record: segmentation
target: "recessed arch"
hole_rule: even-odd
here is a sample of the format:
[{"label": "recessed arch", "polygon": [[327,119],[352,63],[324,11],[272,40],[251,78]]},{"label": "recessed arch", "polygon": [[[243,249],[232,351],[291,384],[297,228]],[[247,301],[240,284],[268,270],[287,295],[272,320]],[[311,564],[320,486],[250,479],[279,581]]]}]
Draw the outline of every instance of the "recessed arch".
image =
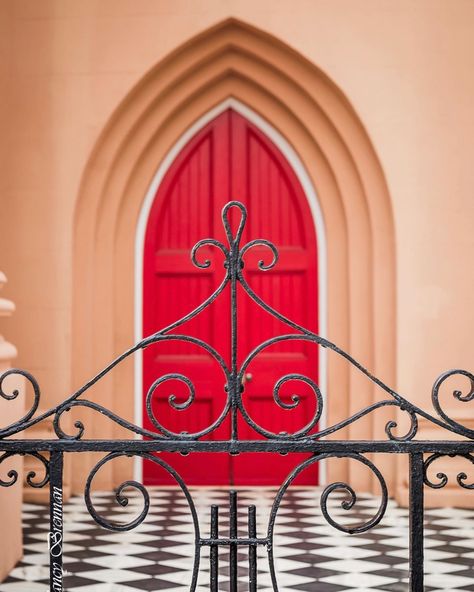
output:
[{"label": "recessed arch", "polygon": [[[145,195],[159,166],[181,135],[211,109],[231,98],[245,105],[273,126],[297,154],[318,194],[327,237],[327,335],[392,385],[395,379],[395,282],[394,233],[390,200],[382,169],[363,125],[340,89],[318,68],[279,40],[232,18],[188,41],[151,70],[131,91],[115,111],[98,140],[84,172],[75,213],[73,335],[73,381],[78,384],[96,371],[97,367],[130,345],[134,339],[134,244],[136,228]],[[337,360],[328,360],[328,423],[332,423],[373,401],[373,388]],[[129,419],[133,418],[133,365],[124,364],[101,389],[101,401]],[[367,437],[368,430],[377,438],[381,415],[351,426],[349,437]],[[94,423],[90,437],[117,429]],[[80,482],[89,460],[84,456],[74,472]],[[343,467],[330,477],[344,477],[348,469]],[[394,468],[387,468],[389,482]]]}]

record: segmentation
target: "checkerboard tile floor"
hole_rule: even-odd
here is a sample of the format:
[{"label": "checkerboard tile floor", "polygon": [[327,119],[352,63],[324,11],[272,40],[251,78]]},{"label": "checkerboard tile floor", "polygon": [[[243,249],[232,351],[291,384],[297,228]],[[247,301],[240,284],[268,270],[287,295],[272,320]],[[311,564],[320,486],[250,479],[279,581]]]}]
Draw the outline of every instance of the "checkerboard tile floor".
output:
[{"label": "checkerboard tile floor", "polygon": [[[186,500],[176,489],[150,488],[152,506],[145,522],[133,531],[120,533],[105,530],[92,522],[81,497],[74,497],[65,506],[65,570],[64,589],[69,592],[130,592],[164,590],[168,592],[183,592],[189,588],[194,548],[191,522]],[[294,488],[288,491],[278,516],[275,556],[281,591],[295,592],[392,591],[407,591],[407,545],[408,523],[407,511],[390,501],[386,516],[378,527],[360,535],[345,535],[327,524],[319,509],[319,493],[316,489]],[[425,571],[426,591],[439,590],[474,591],[474,511],[446,508],[426,511]],[[47,550],[48,514],[46,506],[24,504],[24,531],[25,557],[0,586],[0,592],[46,592],[48,580],[48,555]],[[258,535],[264,537],[270,507],[276,491],[270,488],[239,490],[239,522],[241,535],[246,536],[247,505],[257,505]],[[202,536],[209,535],[209,507],[214,503],[221,505],[220,534],[228,532],[227,492],[223,490],[196,488],[191,490],[200,519]],[[102,515],[119,520],[132,519],[140,509],[140,498],[132,496],[127,508],[118,508],[111,493],[95,494],[96,507]],[[368,520],[376,511],[378,499],[363,495],[350,513],[352,521]],[[258,586],[262,592],[271,592],[271,583],[265,550],[259,547]],[[209,573],[208,548],[204,548],[197,592],[208,592]],[[240,590],[248,590],[247,552],[242,547],[238,552]],[[220,590],[228,591],[228,551],[220,550]],[[330,507],[332,515],[343,520],[349,513],[340,508],[340,500],[333,499]]]}]

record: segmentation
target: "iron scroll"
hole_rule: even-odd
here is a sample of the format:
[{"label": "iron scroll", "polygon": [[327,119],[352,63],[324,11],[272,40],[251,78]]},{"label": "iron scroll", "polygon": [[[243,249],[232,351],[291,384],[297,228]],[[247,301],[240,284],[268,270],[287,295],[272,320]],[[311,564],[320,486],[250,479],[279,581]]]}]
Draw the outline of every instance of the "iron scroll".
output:
[{"label": "iron scroll", "polygon": [[[102,517],[93,505],[91,490],[94,477],[104,465],[118,458],[137,456],[157,464],[171,476],[186,498],[194,527],[195,558],[190,592],[196,589],[201,547],[210,546],[210,590],[214,592],[218,589],[218,554],[221,547],[229,547],[231,592],[237,591],[236,563],[237,547],[243,545],[249,548],[249,587],[253,592],[257,589],[256,548],[261,545],[267,548],[274,591],[278,590],[273,557],[273,538],[276,516],[287,489],[298,475],[319,460],[327,458],[345,458],[364,465],[372,473],[380,491],[380,504],[373,517],[363,524],[343,524],[330,515],[328,500],[334,492],[344,492],[341,508],[349,512],[358,499],[355,490],[346,482],[331,483],[322,490],[320,500],[321,510],[327,522],[336,529],[351,534],[367,531],[382,520],[387,506],[388,490],[382,474],[367,453],[386,453],[406,454],[410,460],[410,591],[423,591],[423,486],[439,489],[447,485],[449,479],[443,471],[433,476],[433,468],[441,458],[457,456],[465,459],[467,468],[474,464],[474,431],[450,417],[442,408],[440,392],[452,377],[466,379],[470,387],[464,392],[456,390],[451,393],[458,402],[469,403],[474,399],[474,374],[458,369],[444,373],[435,381],[432,391],[433,413],[427,412],[382,382],[346,352],[327,339],[294,322],[263,301],[247,281],[245,268],[246,254],[256,247],[265,249],[269,255],[258,262],[259,271],[266,272],[278,264],[278,249],[270,242],[260,238],[241,245],[242,234],[247,220],[247,212],[243,204],[233,200],[223,208],[222,217],[227,244],[211,238],[200,240],[191,251],[191,261],[197,268],[208,269],[212,260],[202,257],[203,247],[219,251],[223,264],[222,278],[216,289],[198,306],[184,317],[140,341],[119,356],[81,387],[47,412],[38,413],[41,395],[39,384],[29,372],[11,368],[0,377],[0,397],[7,401],[16,399],[20,392],[8,388],[9,376],[22,376],[33,391],[31,406],[21,419],[0,428],[0,466],[16,455],[31,455],[41,462],[44,474],[37,476],[31,471],[25,478],[32,487],[43,487],[50,481],[52,521],[61,508],[63,455],[80,451],[104,452],[105,456],[94,466],[85,484],[85,500],[90,515],[102,527],[119,531],[130,530],[145,521],[150,504],[150,497],[145,486],[134,480],[125,481],[117,488],[115,500],[122,508],[128,504],[127,492],[133,489],[143,497],[143,508],[134,519],[126,523],[112,522]],[[186,386],[187,398],[179,403],[171,392],[167,403],[176,411],[192,410],[196,395],[195,385],[184,373],[174,373],[156,377],[146,396],[146,412],[153,429],[146,429],[123,418],[87,397],[88,391],[126,359],[156,343],[171,341],[190,343],[207,353],[220,370],[226,399],[219,414],[207,427],[191,433],[178,432],[162,424],[153,407],[154,393],[158,387],[178,381]],[[292,432],[273,432],[257,423],[245,405],[244,392],[251,362],[272,345],[293,341],[302,342],[332,351],[380,389],[384,398],[325,428],[319,427],[325,400],[319,385],[310,377],[297,373],[289,373],[279,378],[273,386],[272,396],[276,407],[290,412],[302,403],[296,388],[304,384],[314,396],[315,412],[304,426]],[[153,452],[172,451],[188,454],[197,451],[240,453],[255,451],[288,453],[311,452],[314,456],[295,467],[280,488],[273,504],[266,535],[259,538],[256,531],[255,506],[248,509],[248,537],[238,536],[236,529],[237,493],[230,493],[230,536],[219,535],[219,516],[217,507],[211,508],[211,531],[208,537],[202,535],[191,493],[178,473]],[[238,364],[238,313],[237,285],[260,309],[285,325],[288,332],[266,340],[249,351],[242,362]],[[230,361],[208,343],[185,332],[185,324],[210,306],[227,289],[230,293]],[[409,427],[404,434],[398,434],[396,418],[385,424],[386,439],[370,441],[328,440],[324,439],[383,407],[400,411],[408,417]],[[77,407],[89,408],[129,431],[130,439],[94,440],[87,438],[87,427],[79,420],[75,421],[73,433],[68,433],[62,425],[63,415]],[[455,434],[458,439],[431,441],[417,440],[420,417],[448,433]],[[15,436],[52,417],[56,438],[48,440],[19,439]],[[51,590],[58,590],[61,583],[62,551],[61,555],[51,560]],[[231,425],[231,437],[227,440],[208,440],[209,436],[229,418]],[[241,439],[238,430],[239,421],[245,422],[261,438],[251,440]],[[18,473],[11,468],[0,480],[1,487],[12,487],[18,479]],[[466,490],[474,489],[465,471],[457,475],[457,484]],[[281,395],[281,388],[290,382],[296,391],[287,402]],[[233,232],[230,217],[231,209],[239,215],[237,231]],[[64,536],[58,526],[58,538]]]}]

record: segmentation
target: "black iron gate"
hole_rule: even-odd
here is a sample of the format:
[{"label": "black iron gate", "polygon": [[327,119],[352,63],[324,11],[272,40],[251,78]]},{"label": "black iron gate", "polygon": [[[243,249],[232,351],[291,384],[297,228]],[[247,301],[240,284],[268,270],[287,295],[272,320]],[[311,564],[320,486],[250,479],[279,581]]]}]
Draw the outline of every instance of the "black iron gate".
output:
[{"label": "black iron gate", "polygon": [[[440,402],[440,388],[450,377],[463,376],[470,382],[469,392],[454,391],[453,395],[458,401],[468,402],[474,399],[474,376],[465,370],[452,370],[441,375],[432,388],[432,402],[437,417],[417,407],[372,375],[348,354],[332,343],[290,320],[262,301],[247,282],[243,271],[246,252],[255,246],[268,248],[272,261],[259,261],[262,272],[275,266],[278,258],[276,246],[263,239],[255,239],[241,247],[240,242],[247,214],[244,206],[238,202],[229,202],[221,213],[229,245],[213,239],[200,240],[192,249],[191,258],[195,266],[204,269],[212,265],[209,260],[200,260],[197,255],[202,246],[217,248],[222,253],[225,271],[222,282],[204,302],[185,317],[141,341],[117,358],[95,377],[57,406],[39,415],[40,389],[34,377],[24,370],[10,369],[0,378],[0,396],[6,400],[14,400],[20,393],[6,389],[5,382],[9,375],[22,375],[33,388],[33,404],[21,420],[0,429],[0,464],[14,455],[31,455],[44,465],[44,475],[40,480],[32,470],[25,478],[31,487],[42,487],[50,483],[50,590],[58,592],[63,589],[62,551],[63,547],[63,454],[86,451],[107,453],[91,470],[85,486],[85,502],[92,517],[100,526],[117,531],[129,531],[145,520],[150,504],[149,493],[143,484],[132,480],[121,483],[114,496],[121,506],[127,506],[126,489],[133,488],[143,496],[143,508],[137,517],[127,524],[112,522],[99,514],[91,499],[91,481],[103,465],[119,457],[140,457],[161,466],[176,482],[186,497],[193,520],[195,552],[191,592],[196,588],[202,546],[210,546],[210,590],[217,592],[219,548],[228,546],[230,561],[230,592],[237,592],[237,552],[239,545],[249,548],[249,590],[257,591],[257,546],[262,545],[267,549],[273,589],[278,590],[273,551],[274,530],[277,513],[287,488],[303,470],[322,459],[337,458],[353,459],[369,468],[380,487],[380,505],[375,515],[367,522],[348,526],[335,521],[328,508],[328,499],[334,491],[345,492],[342,508],[349,511],[357,501],[355,490],[346,482],[334,482],[324,487],[320,499],[321,510],[328,523],[338,530],[351,534],[367,531],[382,521],[387,505],[388,493],[384,477],[367,454],[386,453],[407,455],[409,462],[409,550],[410,591],[423,591],[423,545],[424,487],[443,488],[449,480],[445,473],[437,472],[435,482],[427,475],[428,468],[441,457],[461,456],[474,464],[474,431],[451,419],[444,411]],[[152,400],[156,387],[169,380],[178,380],[186,384],[190,394],[185,402],[179,404],[172,394],[167,401],[176,410],[189,409],[195,398],[194,385],[185,375],[177,373],[158,377],[151,386],[146,397],[147,414],[156,431],[147,430],[131,423],[83,396],[89,389],[129,356],[153,344],[171,339],[192,343],[209,354],[221,368],[225,377],[226,404],[221,414],[211,425],[197,433],[174,433],[161,424],[153,409]],[[289,381],[302,382],[311,387],[316,403],[315,413],[305,427],[294,433],[273,433],[254,422],[243,404],[244,376],[251,361],[261,352],[275,343],[292,340],[306,341],[335,352],[380,388],[386,398],[367,407],[341,422],[323,429],[317,427],[323,411],[323,398],[319,386],[307,376],[295,373],[282,376],[273,387],[273,399],[280,408],[292,409],[299,404],[299,395],[292,395],[292,403],[284,402],[280,395],[281,386]],[[169,464],[153,453],[166,451],[183,453],[206,452],[243,453],[247,452],[312,453],[311,457],[295,467],[277,492],[270,514],[266,537],[257,537],[255,505],[248,508],[248,536],[240,537],[237,531],[237,492],[230,491],[230,527],[228,536],[220,535],[218,525],[218,506],[212,506],[210,537],[202,536],[192,496],[183,480]],[[237,287],[238,283],[258,306],[287,326],[290,332],[265,341],[253,349],[239,366],[237,361],[238,317]],[[210,344],[176,330],[209,306],[225,289],[230,289],[231,337],[231,360],[230,365]],[[385,425],[386,440],[370,441],[322,440],[381,407],[393,407],[407,414],[411,426],[405,435],[395,435],[397,424],[393,419]],[[85,407],[97,411],[131,432],[146,439],[90,440],[83,438],[85,427],[81,421],[75,421],[75,434],[67,434],[60,424],[63,413],[75,407]],[[415,440],[418,429],[418,416],[458,436],[456,440],[427,441]],[[52,416],[57,439],[45,440],[19,439],[11,437]],[[224,441],[211,441],[204,438],[219,427],[230,416],[232,437]],[[239,440],[238,421],[239,416],[263,438],[259,440]],[[240,210],[240,223],[234,235],[228,218],[231,207]],[[4,487],[13,486],[18,479],[18,473],[11,469],[0,483]],[[474,484],[468,484],[466,473],[458,473],[456,482],[464,489],[474,489]]]}]

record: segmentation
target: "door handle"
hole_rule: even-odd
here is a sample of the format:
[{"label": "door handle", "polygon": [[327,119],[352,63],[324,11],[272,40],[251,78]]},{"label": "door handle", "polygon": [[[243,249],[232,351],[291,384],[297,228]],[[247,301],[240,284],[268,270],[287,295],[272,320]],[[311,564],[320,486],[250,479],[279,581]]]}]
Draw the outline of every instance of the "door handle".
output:
[{"label": "door handle", "polygon": [[253,375],[250,373],[245,373],[243,376],[242,380],[242,384],[246,384],[247,382],[251,382],[253,378]]}]

